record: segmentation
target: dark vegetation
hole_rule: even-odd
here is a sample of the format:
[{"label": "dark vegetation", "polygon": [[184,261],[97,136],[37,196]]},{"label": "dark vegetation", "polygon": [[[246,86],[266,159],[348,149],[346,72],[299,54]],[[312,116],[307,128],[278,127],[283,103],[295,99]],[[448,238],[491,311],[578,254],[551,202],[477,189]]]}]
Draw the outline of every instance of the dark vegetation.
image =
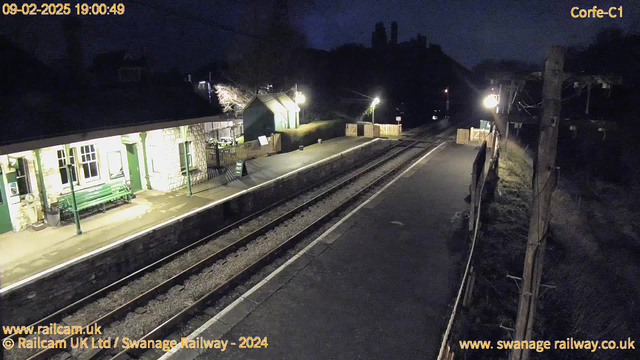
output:
[{"label": "dark vegetation", "polygon": [[345,119],[351,121],[370,120],[370,115],[364,114],[376,95],[383,101],[376,109],[376,121],[382,123],[395,123],[395,116],[403,115],[403,125],[410,127],[424,123],[436,109],[444,110],[446,102],[445,87],[450,89],[450,106],[452,114],[466,114],[470,112],[475,99],[473,74],[447,55],[439,45],[427,43],[426,38],[420,34],[406,42],[398,42],[388,38],[383,23],[377,24],[372,45],[346,44],[328,51],[307,48],[305,39],[275,12],[267,11],[262,16],[256,16],[256,28],[270,40],[240,39],[236,49],[224,63],[216,63],[200,71],[199,79],[212,71],[216,81],[236,85],[255,93],[259,91],[290,91],[296,83],[309,100],[304,106],[307,120]]},{"label": "dark vegetation", "polygon": [[318,138],[325,140],[342,136],[344,136],[345,130],[345,121],[339,120],[328,120],[326,121],[316,121],[308,124],[304,124],[296,129],[285,129],[281,131],[281,139],[282,151],[287,152],[297,150],[301,146],[307,146],[318,142]]},{"label": "dark vegetation", "polygon": [[[476,278],[471,307],[463,309],[454,329],[453,340],[510,340],[511,336],[506,328],[514,328],[518,297],[518,285],[506,275],[521,276],[527,237],[529,208],[531,200],[531,163],[523,149],[514,143],[510,143],[508,149],[501,150],[499,173],[500,180],[492,202],[488,203],[481,215],[482,228],[475,250],[475,266]],[[507,353],[503,350],[469,350],[462,352],[455,345],[456,358],[471,359],[507,359]]]},{"label": "dark vegetation", "polygon": [[[640,115],[637,99],[640,94],[640,35],[625,34],[618,29],[609,29],[599,34],[591,46],[567,49],[565,71],[580,74],[622,75],[623,83],[611,90],[593,87],[589,114],[584,114],[586,94],[576,92],[568,85],[563,92],[563,122],[579,125],[576,133],[563,124],[560,130],[557,164],[561,168],[559,181],[552,198],[552,213],[547,243],[542,283],[557,287],[541,291],[534,332],[536,340],[564,340],[571,337],[577,340],[636,340],[640,330],[640,314],[637,300],[640,296],[640,200],[640,137],[637,126]],[[506,275],[521,276],[522,272],[529,217],[528,209],[531,199],[531,161],[535,155],[537,131],[534,125],[525,125],[517,138],[520,146],[511,143],[501,157],[500,178],[494,200],[486,207],[482,232],[475,255],[477,276],[472,305],[464,310],[455,330],[454,340],[512,340],[518,299],[518,284]],[[590,359],[599,360],[638,359],[637,345],[635,350],[618,351],[552,350],[532,354],[533,359]],[[508,359],[508,352],[495,350],[469,350],[462,352],[458,349],[455,358],[474,359]],[[476,70],[494,73],[502,68],[530,71],[529,65],[515,62],[486,62]],[[532,103],[539,101],[540,91],[529,88]],[[511,138],[516,137],[512,127]]]}]

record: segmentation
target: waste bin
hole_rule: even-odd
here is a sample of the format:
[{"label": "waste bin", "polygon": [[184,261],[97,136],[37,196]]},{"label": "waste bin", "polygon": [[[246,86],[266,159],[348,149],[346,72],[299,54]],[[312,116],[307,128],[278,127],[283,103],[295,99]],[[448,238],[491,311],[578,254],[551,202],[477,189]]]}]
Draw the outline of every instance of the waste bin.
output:
[{"label": "waste bin", "polygon": [[469,218],[469,214],[465,212],[460,211],[455,213],[452,219],[453,227],[456,229],[466,229],[468,228]]},{"label": "waste bin", "polygon": [[48,225],[51,226],[58,226],[60,223],[60,213],[58,208],[56,207],[50,207],[52,208],[46,210],[46,220]]}]

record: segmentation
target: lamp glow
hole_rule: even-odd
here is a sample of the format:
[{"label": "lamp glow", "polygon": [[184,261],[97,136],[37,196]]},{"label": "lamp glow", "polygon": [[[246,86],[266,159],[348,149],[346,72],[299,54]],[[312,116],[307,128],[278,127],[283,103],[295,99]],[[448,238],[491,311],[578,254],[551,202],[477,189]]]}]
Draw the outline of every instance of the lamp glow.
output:
[{"label": "lamp glow", "polygon": [[489,108],[495,108],[498,104],[498,100],[497,95],[491,94],[484,99],[483,103],[484,107]]},{"label": "lamp glow", "polygon": [[305,95],[300,92],[299,91],[296,95],[296,99],[295,99],[297,104],[301,104],[305,103],[306,99]]},{"label": "lamp glow", "polygon": [[380,99],[377,97],[375,98],[374,99],[372,103],[372,107],[374,107],[380,103]]}]

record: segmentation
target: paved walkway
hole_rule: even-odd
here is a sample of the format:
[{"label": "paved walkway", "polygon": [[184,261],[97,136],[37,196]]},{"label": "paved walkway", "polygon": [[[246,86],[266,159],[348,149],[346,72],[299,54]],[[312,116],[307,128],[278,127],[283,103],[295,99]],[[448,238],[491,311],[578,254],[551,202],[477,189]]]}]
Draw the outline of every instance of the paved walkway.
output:
[{"label": "paved walkway", "polygon": [[50,227],[41,231],[27,230],[16,233],[7,233],[0,235],[0,266],[1,274],[0,283],[4,287],[62,263],[158,224],[171,219],[208,204],[288,173],[295,170],[370,141],[362,137],[341,137],[306,147],[303,151],[298,151],[250,160],[247,165],[249,175],[220,186],[214,186],[210,183],[199,184],[193,187],[194,196],[188,197],[185,190],[166,193],[158,191],[141,191],[131,204],[120,205],[115,208],[81,219],[83,234],[76,235],[74,223],[59,227]]},{"label": "paved walkway", "polygon": [[[463,263],[464,235],[454,230],[450,221],[455,212],[469,210],[465,198],[468,194],[472,162],[477,151],[474,147],[450,144],[442,146],[403,175],[391,186],[343,220],[309,246],[303,254],[289,262],[190,336],[194,338],[230,340],[227,351],[211,350],[202,354],[185,348],[163,358],[184,359],[379,359],[433,359],[437,357],[441,335],[446,325],[448,309],[455,296]],[[238,349],[241,336],[268,337],[267,349]]]}]

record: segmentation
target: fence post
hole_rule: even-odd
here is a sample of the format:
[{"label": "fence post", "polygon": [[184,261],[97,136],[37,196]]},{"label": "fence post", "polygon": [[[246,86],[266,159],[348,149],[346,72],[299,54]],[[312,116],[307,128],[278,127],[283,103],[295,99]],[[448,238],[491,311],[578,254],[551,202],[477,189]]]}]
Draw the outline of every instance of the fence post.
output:
[{"label": "fence post", "polygon": [[465,291],[465,295],[463,299],[463,306],[468,307],[471,303],[472,299],[472,295],[476,274],[473,267],[471,267]]},{"label": "fence post", "polygon": [[471,177],[472,177],[470,188],[470,203],[471,207],[470,211],[469,228],[470,233],[474,230],[475,218],[475,209],[477,185],[477,176],[476,172],[477,166],[476,164],[477,160],[473,164]]},{"label": "fence post", "polygon": [[217,168],[219,168],[221,167],[220,158],[220,152],[219,145],[216,141],[215,147],[216,165]]}]

